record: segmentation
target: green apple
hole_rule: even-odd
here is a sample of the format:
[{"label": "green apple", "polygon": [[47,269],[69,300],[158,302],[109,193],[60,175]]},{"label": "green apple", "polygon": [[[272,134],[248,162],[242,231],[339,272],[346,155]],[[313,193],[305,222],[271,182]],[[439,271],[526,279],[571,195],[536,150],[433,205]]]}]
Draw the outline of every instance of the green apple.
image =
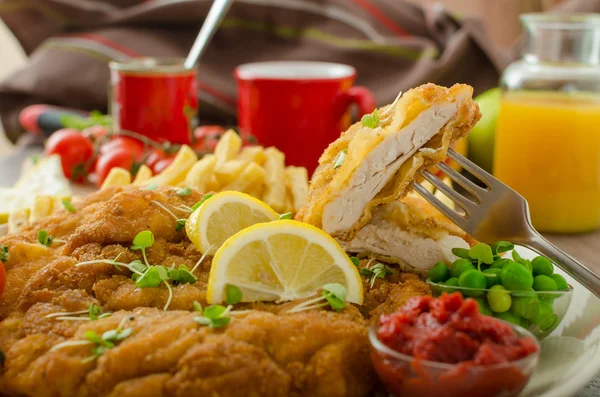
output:
[{"label": "green apple", "polygon": [[492,88],[476,97],[475,102],[479,105],[482,116],[480,120],[474,127],[468,137],[468,141],[469,147],[468,151],[470,159],[488,172],[492,173],[495,135],[500,105],[502,92],[500,88]]}]

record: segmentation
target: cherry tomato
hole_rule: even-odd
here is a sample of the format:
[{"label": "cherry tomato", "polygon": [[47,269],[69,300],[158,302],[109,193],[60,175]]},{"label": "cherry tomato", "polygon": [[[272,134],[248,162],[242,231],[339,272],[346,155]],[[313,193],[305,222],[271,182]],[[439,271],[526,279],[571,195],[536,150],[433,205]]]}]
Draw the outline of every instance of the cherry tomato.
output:
[{"label": "cherry tomato", "polygon": [[132,153],[136,161],[140,162],[143,158],[144,152],[144,144],[140,141],[136,139],[126,136],[116,136],[107,143],[103,145],[100,149],[100,154],[105,154],[117,149],[118,148],[123,148]]},{"label": "cherry tomato", "polygon": [[98,178],[98,186],[100,187],[104,181],[111,169],[115,167],[119,167],[131,172],[135,163],[135,155],[125,148],[123,147],[118,147],[99,156],[96,166],[96,171]]},{"label": "cherry tomato", "polygon": [[85,179],[90,169],[94,152],[94,148],[90,139],[83,135],[80,131],[73,129],[62,129],[53,133],[47,141],[45,152],[48,155],[56,154],[60,156],[63,170],[66,177],[74,181],[81,181]]},{"label": "cherry tomato", "polygon": [[163,150],[157,149],[152,149],[146,159],[145,164],[152,169],[153,169],[156,164],[156,163],[167,158],[167,156]]},{"label": "cherry tomato", "polygon": [[84,135],[94,141],[96,141],[102,138],[109,133],[109,128],[106,126],[99,125],[95,125],[87,128],[82,131]]},{"label": "cherry tomato", "polygon": [[6,274],[4,265],[0,262],[0,296],[1,296],[4,290],[6,282]]},{"label": "cherry tomato", "polygon": [[221,137],[225,131],[223,127],[215,125],[211,125],[207,126],[201,126],[196,128],[194,132],[195,143],[191,146],[195,151],[202,152],[213,152],[216,145]]},{"label": "cherry tomato", "polygon": [[158,174],[162,172],[173,162],[174,158],[175,157],[171,157],[159,161],[154,165],[153,169],[154,175]]}]

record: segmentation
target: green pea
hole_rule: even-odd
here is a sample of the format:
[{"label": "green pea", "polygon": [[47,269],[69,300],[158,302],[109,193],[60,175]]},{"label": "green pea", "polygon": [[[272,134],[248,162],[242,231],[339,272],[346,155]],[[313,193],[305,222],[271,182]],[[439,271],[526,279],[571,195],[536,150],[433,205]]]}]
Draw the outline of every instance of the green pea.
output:
[{"label": "green pea", "polygon": [[556,281],[552,278],[548,276],[544,275],[539,275],[534,278],[533,285],[533,289],[537,291],[555,291],[558,289]]},{"label": "green pea", "polygon": [[521,327],[526,328],[526,329],[530,327],[531,323],[528,319],[522,318],[520,323]]},{"label": "green pea", "polygon": [[499,268],[501,269],[506,265],[513,262],[512,260],[503,258],[500,258],[493,262],[493,263],[491,266],[491,268]]},{"label": "green pea", "polygon": [[[486,289],[487,286],[486,281],[486,277],[480,272],[474,269],[465,271],[461,274],[458,280],[459,286],[465,288],[482,289]],[[484,294],[484,291],[463,290],[463,294],[467,296],[480,296]]]},{"label": "green pea", "polygon": [[531,323],[537,325],[541,331],[545,331],[551,328],[556,322],[558,318],[554,313],[551,303],[543,301],[541,301],[539,311],[535,317],[531,319]]},{"label": "green pea", "polygon": [[452,263],[450,270],[451,274],[451,277],[456,277],[457,278],[464,272],[468,270],[475,269],[474,265],[468,260],[466,259],[459,259]]},{"label": "green pea", "polygon": [[521,265],[525,268],[526,268],[529,273],[533,273],[533,266],[531,261],[524,259],[519,260],[521,261],[515,262]]},{"label": "green pea", "polygon": [[484,315],[490,316],[494,315],[488,303],[485,299],[481,297],[478,297],[473,299],[477,300],[476,301],[478,305],[480,313]]},{"label": "green pea", "polygon": [[487,286],[487,288],[490,288],[495,285],[500,285],[501,283],[500,274],[503,270],[500,268],[490,268],[483,271],[485,275]]},{"label": "green pea", "polygon": [[532,287],[533,283],[533,277],[531,273],[523,266],[519,264],[515,263],[505,265],[502,269],[501,277],[502,285],[507,289],[513,291],[524,291],[528,290]]},{"label": "green pea", "polygon": [[531,319],[537,315],[539,311],[540,306],[540,302],[535,293],[533,293],[529,296],[515,296],[518,294],[514,292],[512,299],[512,303],[510,311],[517,316],[522,317],[526,319]]},{"label": "green pea", "polygon": [[[448,287],[459,287],[458,278],[453,277],[447,280],[446,279],[445,285]],[[445,291],[449,293],[455,292],[458,289],[452,288],[444,288],[444,292]]]},{"label": "green pea", "polygon": [[513,314],[509,312],[503,312],[501,313],[495,313],[494,315],[495,317],[514,324],[516,325],[520,325],[521,323],[521,319]]},{"label": "green pea", "polygon": [[533,268],[533,273],[536,277],[538,275],[542,275],[551,276],[554,271],[554,267],[551,261],[547,258],[542,256],[537,256],[539,257],[534,258],[532,262]]},{"label": "green pea", "polygon": [[506,312],[510,309],[512,302],[511,296],[509,291],[501,285],[496,285],[492,287],[488,293],[487,297],[490,308],[495,312],[498,313]]},{"label": "green pea", "polygon": [[428,271],[428,277],[432,282],[436,283],[443,282],[450,278],[450,271],[447,265],[443,262],[439,262]]},{"label": "green pea", "polygon": [[556,282],[557,286],[557,290],[561,291],[570,289],[569,288],[569,286],[567,282],[563,276],[559,274],[552,274],[550,277]]}]

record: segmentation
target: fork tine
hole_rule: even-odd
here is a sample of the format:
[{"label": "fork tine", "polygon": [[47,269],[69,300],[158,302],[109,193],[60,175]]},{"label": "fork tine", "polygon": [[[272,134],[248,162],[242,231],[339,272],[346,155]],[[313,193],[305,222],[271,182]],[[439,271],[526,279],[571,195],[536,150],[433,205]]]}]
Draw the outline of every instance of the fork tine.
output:
[{"label": "fork tine", "polygon": [[479,200],[481,200],[481,194],[487,192],[487,190],[478,186],[462,175],[447,164],[442,162],[437,165],[439,169],[443,171],[447,175],[455,182],[457,183]]},{"label": "fork tine", "polygon": [[472,210],[474,205],[477,204],[468,199],[447,185],[428,170],[421,171],[421,175],[445,195],[461,207],[467,214],[469,209]]},{"label": "fork tine", "polygon": [[495,178],[487,172],[475,164],[458,153],[453,149],[449,149],[447,153],[449,157],[465,169],[474,176],[484,183],[489,187],[495,184]]},{"label": "fork tine", "polygon": [[443,214],[457,225],[461,225],[465,222],[465,218],[455,211],[447,206],[420,184],[416,182],[413,182],[413,187],[422,197],[436,208]]}]

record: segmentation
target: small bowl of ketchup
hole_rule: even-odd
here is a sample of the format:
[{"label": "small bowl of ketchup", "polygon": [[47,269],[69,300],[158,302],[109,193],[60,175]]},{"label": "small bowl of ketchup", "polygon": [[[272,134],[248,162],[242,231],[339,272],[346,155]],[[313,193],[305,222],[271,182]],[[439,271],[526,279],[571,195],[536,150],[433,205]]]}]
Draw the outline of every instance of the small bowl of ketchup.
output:
[{"label": "small bowl of ketchup", "polygon": [[369,329],[372,362],[381,380],[390,392],[399,397],[502,397],[517,396],[528,382],[539,361],[540,345],[534,335],[520,326],[481,314],[474,299],[463,299],[461,293],[445,294],[438,298],[426,296],[413,298],[397,312],[387,315],[382,315],[378,323]]}]

